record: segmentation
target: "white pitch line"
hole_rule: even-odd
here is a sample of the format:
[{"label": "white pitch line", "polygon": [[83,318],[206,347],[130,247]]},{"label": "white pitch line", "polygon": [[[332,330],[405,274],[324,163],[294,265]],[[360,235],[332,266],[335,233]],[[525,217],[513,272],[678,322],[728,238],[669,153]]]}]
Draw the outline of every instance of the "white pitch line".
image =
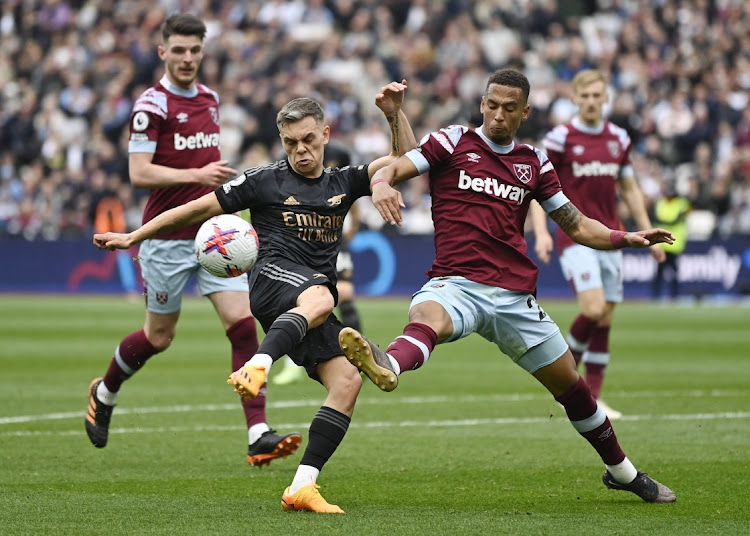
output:
[{"label": "white pitch line", "polygon": [[[537,400],[555,402],[549,394],[541,393],[539,394],[511,394],[450,396],[440,395],[421,397],[402,397],[394,396],[362,397],[358,399],[357,405],[398,405],[409,404],[420,405],[427,404],[488,403],[519,402]],[[608,401],[623,398],[715,398],[747,395],[744,391],[720,390],[694,390],[692,391],[661,391],[613,392],[608,394]],[[117,415],[228,411],[236,411],[239,407],[237,403],[220,404],[177,405],[128,408],[117,408]],[[85,407],[81,411],[0,417],[0,425],[82,418],[85,413]],[[323,397],[318,400],[299,400],[268,402],[267,409],[280,409],[300,407],[314,407],[322,405]]]},{"label": "white pitch line", "polygon": [[[537,417],[515,418],[505,418],[469,419],[449,420],[352,422],[350,427],[368,429],[397,427],[401,428],[422,427],[466,427],[488,425],[495,425],[540,424],[552,422],[561,423],[567,423],[567,419],[562,417]],[[650,414],[640,415],[625,415],[619,420],[626,421],[685,421],[750,419],[750,412],[725,412],[721,413],[676,414],[654,415]],[[210,432],[236,432],[246,430],[241,426],[200,426],[156,427],[118,428],[110,429],[110,434],[145,434]],[[0,437],[61,436],[84,436],[84,431],[80,429],[63,431],[28,431],[0,432]],[[285,429],[307,429],[310,423],[283,423],[276,426]]]}]

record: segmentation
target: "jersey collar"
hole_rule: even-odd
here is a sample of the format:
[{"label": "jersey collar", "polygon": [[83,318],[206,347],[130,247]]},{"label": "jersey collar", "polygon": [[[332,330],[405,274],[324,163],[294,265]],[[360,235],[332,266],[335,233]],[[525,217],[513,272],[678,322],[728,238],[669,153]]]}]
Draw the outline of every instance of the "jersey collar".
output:
[{"label": "jersey collar", "polygon": [[473,129],[485,142],[490,148],[493,152],[501,154],[507,154],[511,152],[515,147],[515,141],[511,142],[511,144],[507,145],[500,145],[493,142],[487,137],[483,133],[481,127]]},{"label": "jersey collar", "polygon": [[586,124],[581,120],[579,116],[575,116],[571,121],[571,124],[578,130],[590,134],[599,134],[603,132],[604,128],[604,121],[593,127]]},{"label": "jersey collar", "polygon": [[170,82],[167,76],[165,74],[160,81],[160,84],[171,93],[181,96],[190,98],[194,97],[198,94],[198,90],[197,85],[190,89],[184,89],[177,86]]}]

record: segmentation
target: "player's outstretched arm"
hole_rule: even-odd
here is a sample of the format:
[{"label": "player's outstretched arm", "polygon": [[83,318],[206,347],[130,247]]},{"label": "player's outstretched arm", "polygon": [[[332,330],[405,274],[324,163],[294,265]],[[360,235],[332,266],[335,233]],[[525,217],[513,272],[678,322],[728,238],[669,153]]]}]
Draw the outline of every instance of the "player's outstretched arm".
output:
[{"label": "player's outstretched arm", "polygon": [[147,239],[162,233],[172,231],[192,224],[201,223],[213,216],[224,213],[214,192],[210,192],[200,198],[171,209],[160,214],[136,230],[129,233],[110,233],[95,234],[92,241],[98,248],[107,250],[126,249]]},{"label": "player's outstretched arm", "polygon": [[391,156],[396,158],[403,155],[410,150],[416,148],[417,142],[410,124],[402,109],[403,102],[407,85],[406,79],[403,79],[401,83],[392,82],[382,88],[380,92],[376,95],[375,102],[384,114],[388,122],[391,133]]},{"label": "player's outstretched arm", "polygon": [[390,186],[417,175],[416,167],[407,159],[402,157],[405,153],[417,147],[417,142],[410,124],[402,109],[403,100],[407,85],[405,78],[401,83],[392,82],[382,88],[376,97],[375,102],[384,114],[388,121],[391,133],[391,153],[375,160],[368,167],[373,195],[373,203],[385,221],[393,225],[402,223],[401,208],[405,207],[401,193]]},{"label": "player's outstretched arm", "polygon": [[576,242],[594,249],[605,250],[620,249],[626,247],[644,248],[659,243],[673,244],[674,238],[670,232],[664,229],[657,228],[633,232],[626,232],[610,229],[597,220],[585,217],[572,203],[568,202],[564,205],[548,214],[559,225],[562,230]]},{"label": "player's outstretched arm", "polygon": [[545,264],[549,263],[553,246],[553,240],[549,232],[547,225],[547,214],[537,201],[532,200],[530,204],[529,216],[532,228],[535,235],[535,252],[539,260]]},{"label": "player's outstretched arm", "polygon": [[402,196],[400,191],[392,187],[394,185],[414,177],[418,175],[418,170],[411,160],[405,156],[401,156],[394,162],[374,173],[371,179],[372,201],[383,219],[392,225],[402,225],[402,219],[401,208],[405,207]]}]

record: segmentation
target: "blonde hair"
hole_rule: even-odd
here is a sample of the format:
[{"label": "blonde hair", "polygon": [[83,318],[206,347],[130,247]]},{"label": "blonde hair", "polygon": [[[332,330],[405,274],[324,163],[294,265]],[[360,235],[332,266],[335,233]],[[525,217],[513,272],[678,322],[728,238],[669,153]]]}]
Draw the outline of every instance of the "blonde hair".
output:
[{"label": "blonde hair", "polygon": [[583,87],[596,82],[600,81],[607,85],[607,81],[604,75],[601,71],[593,69],[586,69],[578,72],[574,77],[572,81],[572,86],[574,91],[577,92],[579,88]]}]

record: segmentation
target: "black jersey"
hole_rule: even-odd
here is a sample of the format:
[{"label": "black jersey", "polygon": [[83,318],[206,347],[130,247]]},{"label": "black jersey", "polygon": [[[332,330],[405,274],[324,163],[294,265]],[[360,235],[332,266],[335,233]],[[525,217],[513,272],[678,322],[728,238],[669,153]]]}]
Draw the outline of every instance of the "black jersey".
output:
[{"label": "black jersey", "polygon": [[293,171],[285,159],[274,163],[249,169],[237,178],[218,188],[215,192],[224,211],[228,213],[250,208],[252,223],[258,234],[260,242],[258,265],[262,265],[264,259],[281,257],[315,269],[326,275],[332,282],[336,281],[336,259],[341,247],[343,222],[354,200],[371,194],[367,166],[335,168],[325,168],[322,175],[315,179],[306,178]]}]

